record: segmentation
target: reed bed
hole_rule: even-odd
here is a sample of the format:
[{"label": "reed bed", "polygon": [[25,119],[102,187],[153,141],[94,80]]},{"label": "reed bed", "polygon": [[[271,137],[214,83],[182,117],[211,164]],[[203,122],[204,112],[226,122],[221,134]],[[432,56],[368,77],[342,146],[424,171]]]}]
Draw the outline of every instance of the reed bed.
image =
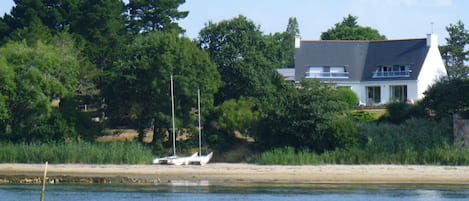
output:
[{"label": "reed bed", "polygon": [[294,149],[290,147],[274,149],[263,153],[257,158],[256,163],[264,165],[272,164],[285,165],[307,165],[330,164],[404,164],[408,165],[412,164],[429,165],[469,165],[469,149],[455,146],[446,145],[446,146],[427,149],[421,152],[414,150],[403,150],[395,153],[377,152],[357,148],[349,149],[340,149],[332,151],[328,151],[320,154],[305,150],[296,152]]},{"label": "reed bed", "polygon": [[7,143],[0,143],[0,162],[5,163],[41,163],[48,160],[51,163],[69,163],[92,164],[141,164],[150,163],[153,157],[152,153],[150,148],[138,143],[130,142],[91,143],[83,142],[74,142],[72,143],[58,143],[36,144],[31,144],[23,143],[19,144]]},{"label": "reed bed", "polygon": [[373,123],[357,124],[360,144],[351,148],[326,151],[322,153],[318,153],[308,150],[300,150],[290,147],[278,148],[264,152],[258,156],[255,162],[259,164],[300,165],[313,164],[413,164],[436,165],[469,165],[469,148],[453,144],[451,125],[446,120],[434,121],[426,119],[410,119],[401,124],[380,123],[378,124]]}]

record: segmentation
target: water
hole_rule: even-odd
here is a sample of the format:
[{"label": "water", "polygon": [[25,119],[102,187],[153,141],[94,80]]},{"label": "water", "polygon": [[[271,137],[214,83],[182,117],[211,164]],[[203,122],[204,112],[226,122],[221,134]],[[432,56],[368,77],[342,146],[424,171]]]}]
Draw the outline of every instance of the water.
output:
[{"label": "water", "polygon": [[[204,200],[243,201],[272,201],[315,200],[334,201],[338,200],[349,201],[361,201],[365,200],[376,201],[402,201],[411,200],[426,201],[469,200],[469,185],[386,185],[370,184],[366,185],[360,184],[355,185],[349,184],[315,184],[311,185],[267,186],[255,187],[229,187],[225,186],[191,185],[179,185],[175,186],[167,185],[48,185],[46,189],[45,200],[48,201],[161,201],[178,201],[187,200],[200,201]],[[39,200],[41,185],[0,185],[0,201],[20,201]]]}]

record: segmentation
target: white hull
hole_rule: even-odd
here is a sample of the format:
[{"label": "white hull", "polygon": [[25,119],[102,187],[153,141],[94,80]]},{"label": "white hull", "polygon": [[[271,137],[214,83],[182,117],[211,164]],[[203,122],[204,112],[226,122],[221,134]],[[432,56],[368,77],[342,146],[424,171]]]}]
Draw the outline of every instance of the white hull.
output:
[{"label": "white hull", "polygon": [[178,157],[176,156],[168,156],[166,157],[156,158],[153,160],[153,164],[168,164],[168,161],[174,159]]},{"label": "white hull", "polygon": [[201,165],[201,166],[206,164],[210,161],[213,156],[213,152],[212,152],[207,155],[203,156],[204,155],[198,156],[193,157],[189,163],[189,164],[200,165]]},{"label": "white hull", "polygon": [[192,156],[182,157],[178,157],[170,159],[167,162],[167,164],[174,165],[186,165],[190,164],[190,160],[191,162],[195,156],[196,158],[198,154],[197,152],[191,155]]}]

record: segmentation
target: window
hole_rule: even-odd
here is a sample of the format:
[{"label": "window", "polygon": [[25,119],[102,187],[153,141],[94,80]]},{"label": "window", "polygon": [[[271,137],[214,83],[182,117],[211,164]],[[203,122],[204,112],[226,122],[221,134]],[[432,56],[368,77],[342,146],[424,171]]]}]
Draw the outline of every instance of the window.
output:
[{"label": "window", "polygon": [[381,101],[381,90],[380,86],[369,86],[371,87],[367,87],[367,104],[379,104]]},{"label": "window", "polygon": [[374,72],[372,77],[375,78],[383,78],[402,77],[410,77],[410,76],[412,65],[408,64],[404,65],[395,65],[381,66],[377,66],[376,71]]},{"label": "window", "polygon": [[309,67],[306,73],[305,74],[305,78],[349,78],[349,75],[344,66],[316,66],[312,67]]},{"label": "window", "polygon": [[400,85],[398,86],[390,86],[390,101],[405,102],[407,101],[407,86],[405,85]]}]

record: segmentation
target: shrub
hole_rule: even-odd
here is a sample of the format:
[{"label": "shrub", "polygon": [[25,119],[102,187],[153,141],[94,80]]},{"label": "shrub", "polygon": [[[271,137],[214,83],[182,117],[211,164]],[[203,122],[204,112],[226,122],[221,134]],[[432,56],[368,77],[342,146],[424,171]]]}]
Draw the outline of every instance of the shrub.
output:
[{"label": "shrub", "polygon": [[353,120],[361,122],[372,122],[377,120],[377,119],[374,114],[368,111],[362,110],[356,110],[358,111],[353,111],[349,113],[349,115]]},{"label": "shrub", "polygon": [[354,146],[357,145],[358,139],[357,134],[357,130],[355,125],[350,119],[346,118],[340,118],[331,121],[329,126],[330,128],[330,132],[329,132],[332,136],[332,138],[330,142],[331,144],[331,148],[335,149],[340,148],[349,148]]},{"label": "shrub", "polygon": [[351,109],[356,108],[359,104],[359,99],[357,95],[351,89],[347,88],[338,88],[338,92],[339,98],[343,100],[343,101],[347,103],[348,107]]},{"label": "shrub", "polygon": [[425,116],[425,113],[424,108],[417,104],[416,105],[410,104],[403,102],[392,102],[394,103],[389,103],[386,107],[387,112],[381,119],[381,120],[390,122],[395,123],[401,123],[408,119],[413,118],[420,118]]}]

